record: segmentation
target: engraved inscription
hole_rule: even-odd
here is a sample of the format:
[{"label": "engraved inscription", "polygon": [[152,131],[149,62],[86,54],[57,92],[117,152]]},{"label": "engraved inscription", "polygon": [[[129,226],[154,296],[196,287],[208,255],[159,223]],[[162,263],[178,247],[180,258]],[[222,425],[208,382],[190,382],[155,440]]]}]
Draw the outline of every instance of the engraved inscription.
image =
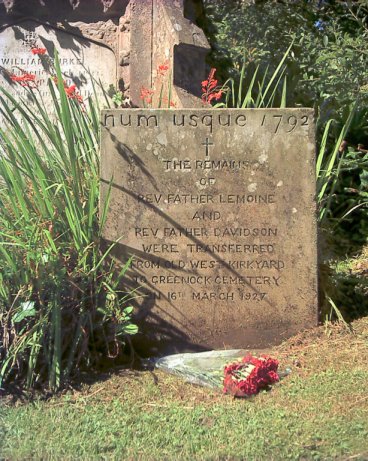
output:
[{"label": "engraved inscription", "polygon": [[[28,93],[24,87],[12,81],[11,76],[21,76],[26,72],[34,75],[38,93],[43,99],[46,105],[52,99],[48,87],[49,76],[55,75],[54,61],[55,49],[58,51],[61,69],[65,83],[68,87],[75,83],[83,100],[97,92],[97,96],[102,96],[104,91],[108,90],[110,85],[115,85],[116,69],[116,59],[112,50],[102,45],[55,28],[27,19],[0,30],[0,84],[6,88],[9,92],[19,96],[27,97]],[[46,50],[43,55],[33,55],[32,48],[40,48]]]},{"label": "engraved inscription", "polygon": [[[206,127],[207,134],[211,134],[215,131],[224,126],[248,127],[247,123],[247,119],[245,115],[240,115],[233,117],[227,114],[227,122],[224,124],[223,115],[203,115],[201,118],[196,115],[183,115],[179,116],[174,114],[171,122],[173,126],[185,128],[185,127],[200,128]],[[288,116],[284,114],[265,115],[259,120],[257,120],[257,128],[265,128],[268,132],[269,130],[275,134],[281,132],[285,134],[292,132],[296,127],[308,127],[312,118],[310,115],[302,115],[298,117],[294,115]],[[125,114],[113,115],[115,114],[105,114],[102,119],[102,123],[104,127],[127,126],[133,127],[150,126],[154,127],[158,126],[158,120],[156,116],[150,116],[138,114],[134,116]],[[208,156],[209,146],[213,145],[207,137],[203,144],[206,148],[206,156]]]},{"label": "engraved inscription", "polygon": [[[241,331],[257,331],[258,338],[264,324],[267,331],[273,328],[279,335],[314,323],[316,318],[316,253],[313,248],[315,225],[313,209],[314,203],[312,115],[310,110],[194,110],[146,111],[137,109],[122,112],[108,111],[102,113],[102,194],[108,194],[108,184],[112,184],[110,211],[105,236],[110,242],[124,234],[123,254],[127,257],[133,256],[129,277],[137,294],[137,309],[149,309],[154,319],[161,318],[195,343],[219,347],[226,344],[236,347],[243,345]],[[305,173],[297,177],[292,171],[302,163]],[[132,176],[128,176],[129,167],[125,158],[135,167]],[[290,313],[296,304],[298,314],[290,319]],[[312,247],[312,252],[307,254],[308,245]],[[118,151],[117,145],[124,147]]]}]

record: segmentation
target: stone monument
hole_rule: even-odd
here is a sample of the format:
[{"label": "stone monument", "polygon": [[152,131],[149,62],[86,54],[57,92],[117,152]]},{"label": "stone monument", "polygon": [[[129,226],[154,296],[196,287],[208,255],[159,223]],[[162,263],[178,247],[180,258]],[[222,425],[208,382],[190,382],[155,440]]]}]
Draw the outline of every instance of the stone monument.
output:
[{"label": "stone monument", "polygon": [[144,338],[144,348],[152,353],[219,348],[261,348],[278,342],[302,329],[317,325],[317,276],[315,182],[314,164],[315,155],[313,110],[309,109],[214,109],[150,110],[128,109],[102,111],[101,179],[103,203],[111,186],[111,199],[104,236],[108,243],[120,239],[114,250],[114,255],[123,265],[132,256],[132,263],[125,279],[125,289],[133,290],[133,300]]},{"label": "stone monument", "polygon": [[[142,106],[141,89],[154,87],[158,77],[157,68],[163,64],[170,70],[167,74],[165,84],[172,86],[172,99],[177,107],[193,107],[200,103],[197,83],[205,78],[205,59],[209,46],[203,32],[194,23],[194,18],[189,19],[184,16],[184,0],[43,0],[6,0],[0,7],[0,84],[19,95],[19,86],[13,83],[10,75],[21,75],[24,71],[36,75],[41,91],[46,95],[45,87],[54,55],[54,47],[58,50],[67,85],[76,84],[82,96],[86,97],[94,91],[93,86],[107,91],[113,87],[123,92],[130,105],[137,107]],[[32,48],[46,49],[46,55],[31,55]],[[196,11],[189,6],[192,0],[186,0],[186,11]]]}]

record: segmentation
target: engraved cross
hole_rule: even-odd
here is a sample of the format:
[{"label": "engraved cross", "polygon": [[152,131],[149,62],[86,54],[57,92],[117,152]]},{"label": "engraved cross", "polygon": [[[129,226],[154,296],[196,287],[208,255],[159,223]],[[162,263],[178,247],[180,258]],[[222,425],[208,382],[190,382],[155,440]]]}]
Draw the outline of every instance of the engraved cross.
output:
[{"label": "engraved cross", "polygon": [[210,143],[208,138],[205,139],[207,140],[203,143],[201,144],[204,145],[206,148],[206,157],[210,156],[209,155],[209,147],[210,145],[214,145],[211,141]]}]

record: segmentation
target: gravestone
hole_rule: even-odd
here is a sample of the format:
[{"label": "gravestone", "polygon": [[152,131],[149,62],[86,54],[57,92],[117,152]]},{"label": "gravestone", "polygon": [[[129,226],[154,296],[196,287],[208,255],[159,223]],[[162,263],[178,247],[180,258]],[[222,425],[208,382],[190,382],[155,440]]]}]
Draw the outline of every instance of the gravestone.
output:
[{"label": "gravestone", "polygon": [[[2,69],[0,84],[8,91],[18,96],[29,97],[28,91],[12,81],[12,76],[22,76],[25,72],[36,76],[37,89],[46,103],[52,103],[48,83],[50,77],[57,74],[54,67],[55,49],[58,50],[60,63],[66,86],[77,85],[79,94],[85,99],[96,91],[97,95],[102,99],[103,93],[116,84],[116,60],[113,51],[107,47],[98,43],[37,22],[36,20],[23,20],[0,31],[0,64]],[[46,50],[45,54],[36,55],[31,52],[37,48]]]},{"label": "gravestone", "polygon": [[[83,98],[94,93],[92,79],[98,89],[108,91],[112,87],[122,91],[127,105],[142,106],[141,91],[143,87],[159,89],[163,85],[172,88],[171,99],[177,107],[200,105],[199,82],[205,78],[205,56],[210,48],[202,31],[194,23],[194,16],[190,20],[184,16],[184,0],[178,0],[83,0],[79,1],[59,0],[12,0],[0,5],[0,84],[15,94],[25,93],[11,79],[11,75],[20,75],[25,71],[35,74],[41,90],[46,95],[45,84],[54,55],[54,47],[58,50],[67,83],[77,85]],[[30,50],[35,47],[47,48],[46,56],[32,56]],[[163,77],[157,70],[161,64],[169,69]],[[188,7],[194,0],[186,0],[187,10],[195,11]]]},{"label": "gravestone", "polygon": [[101,200],[103,205],[111,184],[111,198],[104,236],[108,244],[120,239],[112,253],[123,264],[134,257],[124,280],[124,289],[133,290],[133,302],[142,331],[144,349],[152,353],[219,348],[266,347],[317,323],[317,274],[314,160],[315,156],[313,111],[309,109],[280,109],[224,110],[220,109],[150,110],[129,109],[124,111],[110,110],[102,112],[101,178],[102,182]]}]

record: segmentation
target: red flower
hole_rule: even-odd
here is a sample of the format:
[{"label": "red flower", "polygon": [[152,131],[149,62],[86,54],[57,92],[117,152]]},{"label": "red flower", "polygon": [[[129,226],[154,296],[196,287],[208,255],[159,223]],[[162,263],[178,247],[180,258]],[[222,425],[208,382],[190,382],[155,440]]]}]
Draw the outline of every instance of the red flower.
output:
[{"label": "red flower", "polygon": [[153,91],[148,89],[144,87],[142,87],[141,90],[140,95],[140,99],[145,99],[150,96],[154,93]]},{"label": "red flower", "polygon": [[73,95],[76,91],[76,85],[74,84],[69,87],[65,87],[65,91],[68,96],[69,96]]},{"label": "red flower", "polygon": [[43,55],[47,52],[46,48],[43,48],[35,47],[31,49],[32,54],[35,55]]},{"label": "red flower", "polygon": [[223,95],[223,91],[222,90],[218,90],[220,91],[210,93],[208,96],[207,101],[209,103],[213,100],[217,100],[221,99],[222,95]]},{"label": "red flower", "polygon": [[152,96],[154,93],[155,92],[151,90],[144,87],[141,87],[140,95],[140,99],[142,99],[143,100],[145,104],[151,104],[152,102]]},{"label": "red flower", "polygon": [[169,67],[167,64],[163,64],[158,66],[158,70],[157,71],[158,75],[165,75],[166,71],[170,68]]},{"label": "red flower", "polygon": [[37,87],[36,79],[36,75],[26,72],[21,71],[24,73],[22,75],[18,76],[14,74],[13,73],[10,77],[13,82],[16,82],[20,84],[25,87],[28,87],[33,88]]},{"label": "red flower", "polygon": [[79,96],[78,91],[75,84],[74,84],[69,87],[68,87],[64,84],[66,94],[69,99],[74,99],[81,103],[83,103],[83,99],[80,94]]},{"label": "red flower", "polygon": [[208,79],[202,81],[202,101],[209,104],[213,100],[219,100],[223,94],[223,93],[222,89],[218,88],[218,80],[214,78],[216,70],[215,68],[212,68],[209,74]]}]

